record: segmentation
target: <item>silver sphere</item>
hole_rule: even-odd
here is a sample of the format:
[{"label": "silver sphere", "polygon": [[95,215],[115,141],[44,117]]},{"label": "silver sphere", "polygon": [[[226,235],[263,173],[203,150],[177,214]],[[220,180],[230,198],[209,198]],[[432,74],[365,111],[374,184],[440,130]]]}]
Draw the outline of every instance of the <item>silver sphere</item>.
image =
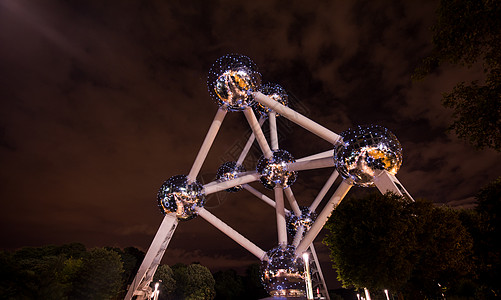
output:
[{"label": "silver sphere", "polygon": [[284,150],[274,150],[272,156],[269,160],[263,156],[259,159],[258,163],[256,168],[257,172],[261,174],[260,180],[266,188],[271,189],[278,185],[284,188],[292,185],[295,181],[297,176],[295,171],[291,171],[287,170],[287,163],[291,163],[295,162],[295,160],[290,153]]},{"label": "silver sphere", "polygon": [[304,227],[303,235],[309,230],[315,221],[317,217],[317,213],[310,211],[308,207],[300,207],[301,213],[300,217],[292,213],[287,216],[287,227],[288,231],[291,236],[295,236],[296,232],[298,231],[300,227]]},{"label": "silver sphere", "polygon": [[273,297],[297,297],[304,296],[305,287],[304,274],[304,264],[302,258],[295,256],[295,248],[289,244],[284,250],[280,245],[267,252],[268,260],[263,260],[261,264],[261,280],[264,287],[269,294]]},{"label": "silver sphere", "polygon": [[377,170],[385,170],[394,175],[397,173],[402,163],[403,158],[401,145],[396,136],[387,129],[378,125],[359,126],[360,125],[342,132],[341,134],[344,145],[339,145],[334,152],[334,158],[336,162],[336,168],[343,178],[351,178],[356,186],[367,187],[374,186],[373,182]]},{"label": "silver sphere", "polygon": [[[221,165],[218,169],[216,175],[216,180],[222,181],[226,181],[237,178],[238,177],[240,173],[242,173],[246,171],[243,166],[237,164],[236,162],[230,161],[231,162],[226,162]],[[239,185],[234,187],[226,189],[227,192],[236,192],[241,190],[243,186]]]},{"label": "silver sphere", "polygon": [[208,79],[208,86],[210,94],[217,102],[220,107],[224,107],[230,111],[241,111],[254,104],[254,99],[250,92],[259,90],[261,83],[261,74],[257,71],[257,67],[253,61],[246,56],[235,54],[229,54],[219,58],[210,69]]},{"label": "silver sphere", "polygon": [[170,178],[166,181],[163,184],[160,188],[157,195],[158,204],[161,210],[164,214],[171,213],[175,213],[178,219],[183,220],[189,220],[197,216],[195,209],[197,207],[203,207],[205,200],[205,196],[202,191],[204,186],[197,182],[188,183],[187,176],[185,175],[178,175]]},{"label": "silver sphere", "polygon": [[[261,86],[260,92],[268,96],[282,105],[287,106],[288,104],[288,95],[286,91],[281,86],[277,84],[268,83]],[[259,102],[255,107],[260,116],[267,118],[270,111],[272,110]]]}]

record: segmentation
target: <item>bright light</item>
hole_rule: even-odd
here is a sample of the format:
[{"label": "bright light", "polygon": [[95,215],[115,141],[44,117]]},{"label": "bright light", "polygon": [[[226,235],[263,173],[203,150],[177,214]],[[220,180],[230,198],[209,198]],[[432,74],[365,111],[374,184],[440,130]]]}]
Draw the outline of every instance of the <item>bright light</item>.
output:
[{"label": "bright light", "polygon": [[305,279],[306,283],[307,299],[313,299],[313,293],[311,281],[309,266],[309,255],[306,251],[304,254],[303,252],[303,258],[305,266],[305,270],[306,274]]},{"label": "bright light", "polygon": [[390,300],[389,296],[388,291],[387,289],[384,289],[384,292],[386,296],[387,300]]},{"label": "bright light", "polygon": [[308,265],[309,255],[306,251],[304,254],[303,252],[303,258],[306,266],[307,263]]},{"label": "bright light", "polygon": [[152,296],[151,298],[155,300],[157,300],[159,295],[159,282],[158,282],[156,283],[155,284],[155,289],[153,293],[152,292]]}]

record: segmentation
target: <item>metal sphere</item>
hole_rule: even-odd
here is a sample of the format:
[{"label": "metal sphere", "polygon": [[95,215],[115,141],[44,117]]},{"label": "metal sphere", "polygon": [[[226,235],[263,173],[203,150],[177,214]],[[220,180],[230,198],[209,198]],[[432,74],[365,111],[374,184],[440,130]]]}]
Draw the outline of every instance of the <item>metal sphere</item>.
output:
[{"label": "metal sphere", "polygon": [[291,163],[295,162],[295,160],[290,153],[284,150],[274,150],[272,156],[269,160],[263,156],[259,159],[258,163],[256,168],[257,172],[261,174],[260,180],[266,188],[271,189],[278,185],[283,186],[281,187],[285,188],[292,185],[295,181],[297,176],[295,171],[291,171],[287,170],[287,163]]},{"label": "metal sphere", "polygon": [[287,228],[290,235],[294,236],[300,227],[304,227],[303,235],[311,228],[317,217],[317,213],[310,211],[308,207],[300,207],[301,213],[303,213],[299,216],[294,215],[296,214],[291,214],[287,216]]},{"label": "metal sphere", "polygon": [[261,75],[257,70],[257,66],[251,59],[246,56],[235,54],[229,54],[219,58],[210,69],[208,79],[208,88],[211,95],[217,102],[220,107],[224,107],[230,111],[243,111],[246,107],[254,105],[254,98],[249,92],[256,91],[260,88],[261,80]]},{"label": "metal sphere", "polygon": [[[218,169],[216,175],[216,180],[222,181],[226,181],[237,178],[239,174],[246,171],[243,166],[239,165],[238,166],[236,162],[230,161],[232,162],[226,162],[221,165]],[[227,192],[236,192],[241,190],[243,186],[239,185],[234,187],[226,189]]]},{"label": "metal sphere", "polygon": [[397,173],[402,163],[403,158],[401,145],[396,136],[387,129],[378,125],[359,126],[344,131],[341,135],[343,138],[343,145],[339,145],[334,152],[334,158],[336,162],[336,168],[343,178],[351,178],[356,186],[366,187],[374,186],[373,182],[377,170],[385,170],[394,175]]},{"label": "metal sphere", "polygon": [[304,296],[305,287],[304,274],[304,264],[302,258],[295,256],[295,248],[289,244],[285,249],[280,246],[274,248],[267,252],[268,260],[263,260],[261,264],[261,280],[264,287],[269,294],[273,297],[283,296],[284,297],[295,297]]},{"label": "metal sphere", "polygon": [[[282,105],[287,106],[288,104],[288,95],[286,91],[281,86],[277,84],[268,83],[261,86],[260,92],[268,96]],[[267,118],[269,112],[272,110],[259,102],[255,107],[260,116]]]},{"label": "metal sphere", "polygon": [[160,188],[157,195],[158,205],[164,214],[171,213],[175,213],[178,219],[183,220],[189,220],[197,216],[195,209],[197,207],[203,207],[205,200],[205,196],[203,193],[203,186],[197,182],[188,183],[187,176],[185,175],[177,175],[166,180]]}]

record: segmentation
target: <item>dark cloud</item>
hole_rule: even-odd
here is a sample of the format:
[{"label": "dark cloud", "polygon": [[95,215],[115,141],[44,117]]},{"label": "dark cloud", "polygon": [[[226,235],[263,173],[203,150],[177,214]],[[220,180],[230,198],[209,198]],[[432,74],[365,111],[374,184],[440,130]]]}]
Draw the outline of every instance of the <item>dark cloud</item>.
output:
[{"label": "dark cloud", "polygon": [[[90,246],[136,246],[146,250],[162,220],[156,204],[156,192],[163,181],[174,175],[188,173],[217,109],[207,90],[206,81],[208,70],[215,59],[226,53],[240,53],[250,56],[259,66],[264,82],[277,82],[287,89],[293,109],[338,133],[355,124],[377,123],[387,127],[399,137],[404,149],[404,164],[397,176],[415,198],[424,197],[436,202],[470,207],[476,190],[499,175],[499,155],[492,151],[475,151],[445,131],[451,119],[451,112],[441,106],[441,95],[458,82],[479,78],[481,68],[463,69],[447,66],[419,82],[411,81],[411,73],[431,47],[430,29],[436,2],[363,1],[256,1],[243,4],[236,1],[209,1],[198,4],[185,1],[123,1],[113,4],[101,1],[50,1],[36,2],[7,0],[0,3],[0,146],[1,247],[6,248],[78,241]],[[179,224],[165,258],[166,263],[199,261],[213,268],[241,268],[255,260],[252,256],[203,220],[197,219]],[[206,208],[266,251],[276,244],[274,209],[244,190],[234,194],[222,193],[209,197]],[[198,179],[210,182],[221,162],[238,157],[250,132],[242,113],[228,113]],[[297,158],[331,149],[331,145],[288,121],[279,119],[280,144]],[[306,205],[312,201],[332,170],[300,172],[293,191],[300,204]],[[328,270],[328,253],[318,237],[316,244],[320,259]],[[255,146],[245,165],[250,171],[261,154]],[[270,192],[256,184],[256,188],[271,196]],[[353,189],[350,195],[362,193],[361,189]]]}]

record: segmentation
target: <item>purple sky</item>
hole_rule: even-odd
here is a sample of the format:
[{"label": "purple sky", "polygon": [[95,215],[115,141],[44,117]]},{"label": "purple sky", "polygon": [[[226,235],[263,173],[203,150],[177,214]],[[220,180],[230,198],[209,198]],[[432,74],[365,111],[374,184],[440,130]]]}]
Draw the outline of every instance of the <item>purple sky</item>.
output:
[{"label": "purple sky", "polygon": [[[228,53],[246,54],[256,62],[265,81],[281,84],[289,93],[292,107],[338,134],[353,125],[375,123],[389,128],[401,141],[404,151],[404,162],[397,176],[414,198],[426,198],[436,202],[470,206],[478,189],[498,176],[501,165],[499,154],[491,150],[477,151],[444,131],[451,120],[451,111],[441,107],[441,96],[459,82],[482,78],[481,67],[466,69],[446,65],[420,82],[411,81],[412,71],[431,49],[429,28],[433,22],[436,1],[307,1],[215,1],[202,1],[196,5],[186,1],[54,1],[2,0],[0,4],[0,245],[3,249],[80,241],[89,247],[106,245],[147,249],[162,219],[156,203],[156,193],[163,181],[174,175],[188,173],[217,109],[207,90],[207,71],[217,58]],[[254,257],[200,218],[180,224],[165,256],[165,263],[200,261],[214,270],[222,268],[239,268],[257,261]],[[267,251],[276,245],[274,210],[247,192],[233,193],[208,198],[207,209]],[[236,159],[238,146],[246,141],[249,129],[241,112],[228,113],[199,177],[199,181],[211,181],[219,165],[227,159]],[[330,145],[288,121],[280,120],[281,146],[297,158],[330,149]],[[301,172],[293,190],[300,204],[308,205],[332,170]],[[328,253],[318,237],[315,243],[324,269],[329,269]],[[245,164],[250,169],[255,168],[251,159]]]}]

